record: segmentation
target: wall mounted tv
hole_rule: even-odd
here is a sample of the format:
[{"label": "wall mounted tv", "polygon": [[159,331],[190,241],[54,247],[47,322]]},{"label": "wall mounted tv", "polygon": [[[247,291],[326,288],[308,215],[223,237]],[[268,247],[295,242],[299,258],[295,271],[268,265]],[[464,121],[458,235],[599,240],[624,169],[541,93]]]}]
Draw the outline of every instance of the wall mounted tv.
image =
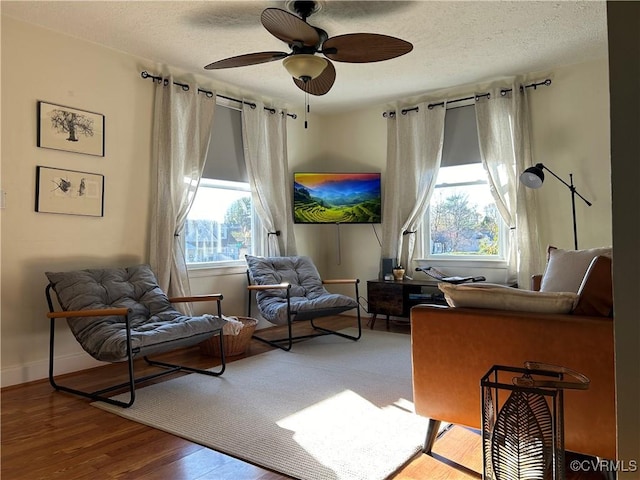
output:
[{"label": "wall mounted tv", "polygon": [[318,224],[381,223],[381,173],[308,173],[296,172],[294,176],[294,222]]}]

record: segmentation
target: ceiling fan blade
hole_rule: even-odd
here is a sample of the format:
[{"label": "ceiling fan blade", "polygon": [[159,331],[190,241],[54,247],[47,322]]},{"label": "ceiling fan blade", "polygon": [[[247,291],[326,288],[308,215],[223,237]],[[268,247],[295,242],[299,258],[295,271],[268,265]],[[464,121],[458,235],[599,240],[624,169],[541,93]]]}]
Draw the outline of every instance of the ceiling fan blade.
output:
[{"label": "ceiling fan blade", "polygon": [[261,15],[261,21],[264,27],[274,36],[290,45],[299,42],[306,46],[316,46],[320,41],[320,36],[316,29],[298,17],[284,10],[276,8],[266,8]]},{"label": "ceiling fan blade", "polygon": [[326,94],[332,87],[335,81],[336,75],[335,69],[332,63],[327,60],[327,66],[321,74],[314,79],[304,82],[301,80],[293,77],[293,80],[297,87],[306,92],[313,95],[320,96]]},{"label": "ceiling fan blade", "polygon": [[269,51],[267,52],[262,52],[246,54],[232,57],[214,62],[207,65],[204,68],[208,70],[220,69],[238,67],[264,63],[282,59],[288,56],[288,53],[275,51]]},{"label": "ceiling fan blade", "polygon": [[364,33],[353,33],[331,37],[323,43],[322,52],[326,57],[336,61],[354,63],[366,63],[387,60],[398,57],[410,52],[413,48],[412,44],[398,38],[380,34]]}]

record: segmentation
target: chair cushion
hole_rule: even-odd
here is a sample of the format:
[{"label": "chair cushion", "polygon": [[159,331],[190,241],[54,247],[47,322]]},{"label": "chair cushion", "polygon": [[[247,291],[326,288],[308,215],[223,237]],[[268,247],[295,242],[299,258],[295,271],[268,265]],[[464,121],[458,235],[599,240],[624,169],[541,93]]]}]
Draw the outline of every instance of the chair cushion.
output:
[{"label": "chair cushion", "polygon": [[459,284],[439,283],[438,288],[443,292],[448,305],[452,307],[483,308],[489,309],[523,311],[541,313],[569,313],[574,307],[578,300],[578,294],[569,292],[539,292],[514,288],[501,285],[477,283],[473,284]]},{"label": "chair cushion", "polygon": [[[65,272],[45,272],[55,291],[60,305],[64,311],[111,308],[130,308],[131,342],[133,355],[169,350],[176,347],[177,342],[186,343],[193,338],[195,343],[202,340],[200,336],[220,330],[226,321],[212,315],[189,317],[175,310],[157,283],[156,277],[148,265],[139,265],[126,268],[89,269]],[[68,318],[67,322],[75,337],[85,350],[98,360],[112,362],[127,360],[126,327],[123,316],[108,316],[103,317],[88,317]]]},{"label": "chair cushion", "polygon": [[[309,257],[303,256],[275,257],[259,257],[247,255],[246,259],[252,281],[255,285],[274,285],[282,283],[291,283],[290,295],[291,312],[296,312],[300,319],[306,319],[314,312],[319,313],[326,310],[323,315],[334,314],[357,307],[357,302],[352,298],[344,295],[329,293],[323,286],[321,278],[315,266]],[[287,312],[287,291],[283,289],[272,289],[258,292],[256,297],[259,310],[267,321],[277,324],[284,324],[288,323]]]},{"label": "chair cushion", "polygon": [[580,250],[565,250],[550,246],[548,249],[548,262],[543,276],[541,282],[540,291],[545,292],[572,292],[577,293],[590,264],[595,257],[600,255],[611,257],[612,251],[611,247],[605,247]]}]

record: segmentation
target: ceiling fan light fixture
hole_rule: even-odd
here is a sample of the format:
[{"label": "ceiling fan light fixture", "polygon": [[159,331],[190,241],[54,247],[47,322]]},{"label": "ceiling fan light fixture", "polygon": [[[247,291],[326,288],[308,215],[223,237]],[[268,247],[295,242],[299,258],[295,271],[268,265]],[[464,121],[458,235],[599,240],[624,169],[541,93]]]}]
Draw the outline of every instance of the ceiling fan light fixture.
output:
[{"label": "ceiling fan light fixture", "polygon": [[283,65],[292,77],[303,80],[303,81],[316,78],[322,73],[327,66],[327,62],[324,58],[309,54],[295,54],[290,56],[289,56],[283,60]]}]

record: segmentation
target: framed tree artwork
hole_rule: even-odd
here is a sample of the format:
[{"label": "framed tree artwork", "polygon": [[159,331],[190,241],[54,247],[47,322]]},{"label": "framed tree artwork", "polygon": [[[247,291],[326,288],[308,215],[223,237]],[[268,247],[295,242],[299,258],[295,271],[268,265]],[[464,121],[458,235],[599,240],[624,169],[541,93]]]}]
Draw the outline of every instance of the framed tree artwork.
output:
[{"label": "framed tree artwork", "polygon": [[38,101],[38,125],[37,146],[40,147],[99,156],[104,156],[104,145],[105,117],[101,114],[40,101]]},{"label": "framed tree artwork", "polygon": [[99,174],[39,166],[37,166],[36,175],[36,195],[35,212],[53,213],[102,217],[104,213],[104,176]]}]

